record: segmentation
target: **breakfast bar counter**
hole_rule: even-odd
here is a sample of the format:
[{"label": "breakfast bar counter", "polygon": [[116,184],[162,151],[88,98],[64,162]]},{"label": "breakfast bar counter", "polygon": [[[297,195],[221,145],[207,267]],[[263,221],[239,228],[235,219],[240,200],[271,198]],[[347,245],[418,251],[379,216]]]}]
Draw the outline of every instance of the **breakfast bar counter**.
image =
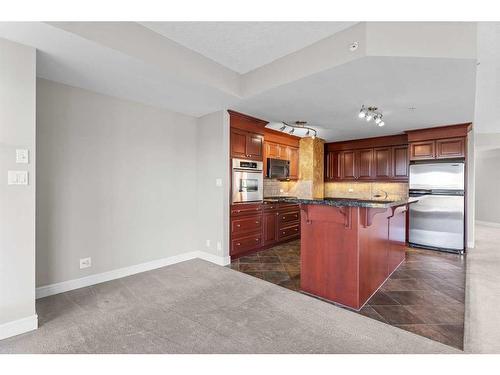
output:
[{"label": "breakfast bar counter", "polygon": [[394,201],[380,200],[364,200],[337,198],[313,199],[294,199],[284,198],[287,202],[299,203],[301,208],[301,291],[354,309],[359,310],[405,259],[406,235],[406,213],[409,204],[416,202],[415,198]]}]

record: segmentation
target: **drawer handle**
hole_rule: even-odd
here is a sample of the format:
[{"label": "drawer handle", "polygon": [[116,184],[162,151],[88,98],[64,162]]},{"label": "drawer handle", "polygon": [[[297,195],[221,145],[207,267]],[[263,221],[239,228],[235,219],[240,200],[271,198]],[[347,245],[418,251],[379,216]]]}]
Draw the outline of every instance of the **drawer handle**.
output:
[{"label": "drawer handle", "polygon": [[284,232],[283,230],[282,234],[286,234],[285,230]]},{"label": "drawer handle", "polygon": [[242,226],[239,224],[236,225],[238,228]]},{"label": "drawer handle", "polygon": [[298,231],[298,228],[293,229],[296,231]]},{"label": "drawer handle", "polygon": [[295,218],[298,218],[298,215],[296,213]]},{"label": "drawer handle", "polygon": [[255,221],[256,225],[257,224],[261,223],[259,221]]},{"label": "drawer handle", "polygon": [[259,239],[257,238],[254,240],[257,242],[259,242]]},{"label": "drawer handle", "polygon": [[241,210],[237,210],[234,212],[239,213],[241,212]]},{"label": "drawer handle", "polygon": [[238,242],[236,245],[239,246],[242,244]]},{"label": "drawer handle", "polygon": [[279,213],[276,213],[276,216],[279,216]]},{"label": "drawer handle", "polygon": [[285,219],[287,217],[283,216],[282,219]]}]

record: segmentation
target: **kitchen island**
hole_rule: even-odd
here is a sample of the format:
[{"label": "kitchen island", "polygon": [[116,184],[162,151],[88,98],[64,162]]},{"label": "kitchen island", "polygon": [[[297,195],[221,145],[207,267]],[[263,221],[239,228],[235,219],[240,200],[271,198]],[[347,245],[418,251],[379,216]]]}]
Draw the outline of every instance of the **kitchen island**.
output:
[{"label": "kitchen island", "polygon": [[354,309],[359,310],[405,259],[406,231],[406,213],[408,205],[418,200],[406,199],[394,201],[382,200],[366,200],[339,198],[311,199],[296,199],[284,198],[283,201],[300,204],[301,210],[301,291]]}]

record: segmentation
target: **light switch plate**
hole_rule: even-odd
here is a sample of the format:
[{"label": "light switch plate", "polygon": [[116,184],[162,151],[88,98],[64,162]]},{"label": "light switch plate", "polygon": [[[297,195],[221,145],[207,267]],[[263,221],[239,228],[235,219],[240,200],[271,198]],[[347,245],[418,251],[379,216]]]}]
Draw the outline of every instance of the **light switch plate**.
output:
[{"label": "light switch plate", "polygon": [[28,171],[8,171],[8,185],[28,185]]},{"label": "light switch plate", "polygon": [[29,162],[29,150],[25,149],[16,149],[16,163],[21,164],[28,164]]}]

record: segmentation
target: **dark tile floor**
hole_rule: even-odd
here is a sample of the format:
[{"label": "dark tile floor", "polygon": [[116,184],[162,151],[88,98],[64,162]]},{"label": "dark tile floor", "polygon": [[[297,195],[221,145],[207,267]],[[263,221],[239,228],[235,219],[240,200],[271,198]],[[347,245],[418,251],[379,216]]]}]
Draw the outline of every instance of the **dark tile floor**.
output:
[{"label": "dark tile floor", "polygon": [[[408,248],[406,254],[406,260],[391,276],[358,313],[363,315],[463,350],[465,287],[465,256]],[[231,264],[231,268],[296,291],[300,291],[300,241],[295,241],[234,260]]]}]

